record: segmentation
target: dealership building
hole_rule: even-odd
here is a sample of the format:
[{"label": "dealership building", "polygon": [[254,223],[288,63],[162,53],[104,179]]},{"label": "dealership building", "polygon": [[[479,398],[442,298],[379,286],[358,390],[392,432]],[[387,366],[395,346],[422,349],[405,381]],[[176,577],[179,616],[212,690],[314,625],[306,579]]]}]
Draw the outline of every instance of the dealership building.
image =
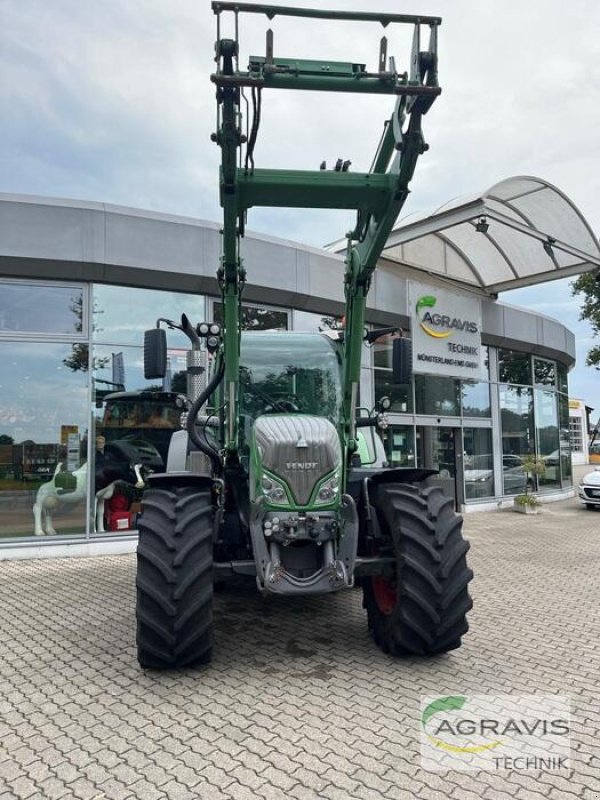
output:
[{"label": "dealership building", "polygon": [[[389,464],[438,469],[435,479],[463,510],[503,506],[528,487],[547,500],[573,493],[569,424],[568,372],[575,362],[575,336],[557,320],[498,301],[500,292],[600,268],[600,248],[589,225],[566,196],[542,179],[512,177],[473,197],[456,200],[427,215],[404,218],[390,236],[373,279],[367,314],[368,327],[395,326],[412,339],[414,376],[410,385],[392,383],[390,336],[364,348],[359,404],[371,410],[385,395],[391,399],[388,428],[381,432]],[[219,227],[216,223],[99,203],[0,194],[0,557],[127,550],[135,547],[135,514],[138,498],[130,494],[119,515],[107,495],[105,521],[98,524],[97,460],[103,458],[99,436],[107,427],[105,396],[110,390],[172,389],[185,367],[187,339],[177,332],[169,332],[169,377],[163,387],[143,378],[143,332],[160,317],[178,319],[183,312],[194,322],[220,320],[221,308],[216,276],[221,250]],[[336,325],[343,313],[343,254],[336,246],[320,249],[248,232],[241,247],[248,278],[243,319],[247,328],[317,331]],[[542,473],[533,477],[522,472],[523,459],[532,454],[545,464]]]}]

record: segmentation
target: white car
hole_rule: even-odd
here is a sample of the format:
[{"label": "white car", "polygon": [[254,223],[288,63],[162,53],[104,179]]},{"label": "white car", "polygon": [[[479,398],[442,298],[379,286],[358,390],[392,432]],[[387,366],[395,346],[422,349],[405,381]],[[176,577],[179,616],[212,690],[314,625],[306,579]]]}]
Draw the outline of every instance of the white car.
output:
[{"label": "white car", "polygon": [[593,509],[600,506],[600,465],[591,472],[585,475],[581,480],[578,489],[578,495],[580,500],[585,504],[588,509]]}]

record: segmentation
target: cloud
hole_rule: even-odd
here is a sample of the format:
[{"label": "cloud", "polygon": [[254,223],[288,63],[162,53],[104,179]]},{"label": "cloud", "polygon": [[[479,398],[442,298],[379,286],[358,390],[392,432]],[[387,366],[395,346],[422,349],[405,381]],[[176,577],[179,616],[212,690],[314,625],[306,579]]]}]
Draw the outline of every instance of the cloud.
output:
[{"label": "cloud", "polygon": [[[215,19],[208,0],[142,0],[87,2],[76,0],[3,0],[0,4],[0,114],[0,190],[96,200],[218,220],[218,149],[209,139],[215,128],[216,103],[209,75],[214,68]],[[404,214],[440,205],[450,197],[479,191],[510,175],[533,174],[553,182],[578,205],[596,231],[600,224],[600,136],[600,81],[596,75],[600,54],[600,5],[590,0],[506,0],[501,4],[457,0],[444,6],[440,38],[440,81],[444,91],[424,119],[425,138],[431,146],[418,165]],[[257,166],[315,168],[322,159],[351,158],[355,170],[368,168],[385,119],[391,114],[391,99],[265,91],[262,125],[256,149]],[[250,53],[264,53],[266,25],[273,27],[277,55],[360,61],[374,68],[382,29],[377,25],[342,25],[277,18],[270,23],[258,15],[241,15],[242,64]],[[353,215],[343,212],[261,209],[250,212],[247,227],[316,245],[341,238],[352,225]],[[407,69],[411,33],[392,25],[384,30],[400,70]],[[544,287],[544,306],[579,331],[576,307],[548,307],[550,287]],[[441,5],[430,0],[405,0],[403,13],[438,14]],[[327,0],[328,7],[365,10],[365,0]],[[377,9],[397,12],[397,0],[377,0]],[[594,391],[586,370],[574,374],[586,391]],[[314,0],[295,0],[294,5],[314,7]]]}]

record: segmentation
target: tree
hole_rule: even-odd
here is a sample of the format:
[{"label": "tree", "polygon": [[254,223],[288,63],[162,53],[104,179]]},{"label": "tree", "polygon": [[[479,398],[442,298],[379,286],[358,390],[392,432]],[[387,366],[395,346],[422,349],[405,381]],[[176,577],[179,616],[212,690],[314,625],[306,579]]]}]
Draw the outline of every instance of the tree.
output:
[{"label": "tree", "polygon": [[[69,357],[63,359],[63,363],[74,372],[79,371],[87,372],[90,366],[89,351],[89,345],[83,342],[79,342],[71,345],[72,352]],[[78,295],[71,298],[70,310],[76,315],[75,331],[82,332],[83,328],[83,295]],[[92,370],[103,369],[111,359],[107,357],[93,357]],[[94,321],[93,328],[94,331],[98,330]],[[94,314],[97,313],[94,307]]]},{"label": "tree", "polygon": [[[600,270],[593,272],[589,272],[582,274],[576,279],[572,285],[572,295],[583,295],[583,303],[580,315],[580,319],[588,321],[591,325],[594,335],[600,335]],[[600,345],[595,345],[589,351],[586,360],[586,364],[600,370]]]}]

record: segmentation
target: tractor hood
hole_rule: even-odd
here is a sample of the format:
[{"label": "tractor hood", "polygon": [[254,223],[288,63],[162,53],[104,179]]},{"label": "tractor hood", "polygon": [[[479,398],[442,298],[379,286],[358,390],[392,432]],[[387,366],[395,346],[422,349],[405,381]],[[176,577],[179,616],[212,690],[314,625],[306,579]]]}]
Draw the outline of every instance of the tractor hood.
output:
[{"label": "tractor hood", "polygon": [[[339,437],[335,427],[330,421],[322,417],[304,414],[274,415],[269,414],[258,418],[254,424],[253,437],[253,463],[257,473],[254,477],[258,495],[265,489],[269,488],[269,474],[285,484],[284,488],[292,495],[292,505],[304,506],[311,505],[330,505],[339,500],[339,488],[342,454]],[[290,505],[288,498],[281,498],[280,505]],[[267,496],[267,501],[271,503],[272,499]]]}]

